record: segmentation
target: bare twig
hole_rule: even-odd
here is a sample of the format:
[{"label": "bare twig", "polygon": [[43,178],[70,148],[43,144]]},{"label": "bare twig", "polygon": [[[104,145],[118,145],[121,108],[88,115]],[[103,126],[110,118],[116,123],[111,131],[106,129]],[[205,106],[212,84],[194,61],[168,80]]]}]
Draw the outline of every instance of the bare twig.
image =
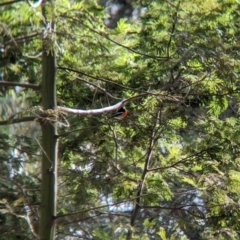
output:
[{"label": "bare twig", "polygon": [[6,125],[18,123],[33,121],[37,118],[36,117],[34,114],[34,116],[30,116],[19,118],[14,119],[10,118],[6,120],[0,121],[0,125]]},{"label": "bare twig", "polygon": [[159,121],[160,111],[158,111],[156,117],[155,125],[154,125],[151,136],[149,145],[148,152],[146,158],[144,167],[139,185],[136,197],[135,209],[134,207],[133,213],[131,217],[130,225],[133,227],[135,223],[135,221],[139,212],[140,208],[141,201],[141,197],[143,192],[144,184],[145,179],[148,172],[150,162],[152,157],[153,149],[154,146],[156,141],[156,136],[157,128]]},{"label": "bare twig", "polygon": [[155,92],[146,91],[138,89],[125,86],[115,82],[115,81],[97,76],[94,76],[71,68],[65,67],[59,65],[58,68],[62,70],[74,72],[87,77],[100,81],[118,86],[124,89],[125,89],[140,93],[140,94],[126,100],[126,102],[129,101],[140,98],[144,96],[150,95],[158,97],[162,97],[164,99],[170,99],[174,101],[175,102],[180,102],[179,98],[181,98],[177,96],[173,96],[165,94],[160,93],[155,91]]},{"label": "bare twig", "polygon": [[115,97],[106,91],[107,90],[95,84],[84,79],[80,77],[78,77],[76,78],[90,85],[96,87],[94,88],[98,89],[103,92],[108,96],[113,99],[120,100],[122,99]]},{"label": "bare twig", "polygon": [[[169,57],[164,57],[153,55],[147,54],[140,52],[137,51],[129,47],[117,42],[112,39],[108,37],[106,33],[98,31],[93,28],[90,27],[82,22],[81,23],[82,25],[87,28],[91,31],[97,34],[111,42],[123,48],[124,48],[129,51],[141,56],[158,60],[167,60],[171,58]],[[73,20],[75,24],[78,21],[80,20],[72,17],[67,16],[64,14],[62,14],[61,17],[64,17]],[[92,25],[92,20],[88,18],[89,21]]]},{"label": "bare twig", "polygon": [[178,18],[178,13],[180,6],[180,2],[179,0],[177,7],[175,14],[174,12],[173,21],[172,28],[170,33],[170,37],[167,45],[167,55],[169,58],[170,52],[170,48],[173,36],[176,26]]},{"label": "bare twig", "polygon": [[79,115],[80,116],[93,115],[97,115],[102,114],[116,110],[120,108],[126,101],[127,100],[123,100],[114,105],[102,108],[96,109],[83,110],[79,109],[75,109],[64,107],[58,107],[57,109],[62,112],[73,114]]},{"label": "bare twig", "polygon": [[112,130],[113,140],[115,144],[115,158],[114,156],[115,160],[115,163],[119,162],[118,161],[118,149],[117,136],[115,131],[111,125],[110,127],[109,125],[111,132]]},{"label": "bare twig", "polygon": [[7,45],[11,45],[13,42],[16,43],[26,42],[32,40],[34,37],[39,36],[40,36],[41,32],[35,32],[31,34],[18,37],[15,38],[8,41],[4,43],[5,47]]},{"label": "bare twig", "polygon": [[[41,144],[36,137],[35,139],[39,146],[42,151],[51,164],[52,164],[52,162],[50,158],[47,154],[45,150],[43,148]],[[51,168],[52,168],[52,167],[51,166]]]},{"label": "bare twig", "polygon": [[[70,213],[58,215],[54,218],[57,219],[59,219],[65,217],[77,215],[82,215],[87,212],[91,211],[95,211],[95,212],[101,209],[106,208],[112,207],[115,206],[126,203],[136,200],[136,197],[135,197],[133,198],[132,198],[124,200],[114,203],[104,205],[90,208],[82,211],[78,211]],[[145,194],[141,196],[139,197],[141,197],[149,195],[150,194]],[[129,215],[128,216],[129,218]]]},{"label": "bare twig", "polygon": [[25,53],[24,57],[31,59],[36,59],[42,57],[43,52],[39,52],[38,54],[34,55],[26,55]]},{"label": "bare twig", "polygon": [[178,161],[177,161],[170,165],[161,167],[153,168],[147,170],[149,171],[153,171],[164,170],[170,168],[175,167],[180,164],[183,164],[189,161],[192,161],[192,159],[197,157],[200,156],[202,157],[203,153],[208,151],[214,148],[215,147],[209,147],[211,148],[204,149],[198,152],[184,158]]},{"label": "bare twig", "polygon": [[106,124],[104,123],[100,124],[94,126],[81,128],[75,129],[67,132],[61,133],[63,134],[58,134],[57,137],[61,137],[65,136],[74,132],[82,131],[88,129],[93,129],[98,128]]},{"label": "bare twig", "polygon": [[40,86],[35,84],[25,83],[14,82],[4,81],[0,81],[0,86],[11,86],[15,87],[17,86],[25,88],[28,88],[36,90],[40,90]]},{"label": "bare twig", "polygon": [[81,71],[76,70],[71,68],[65,67],[58,65],[57,68],[63,70],[74,72],[79,74],[96,80],[115,85],[125,89],[132,90],[136,92],[141,92],[141,93],[145,91],[138,90],[138,89],[125,86],[122,85],[109,79],[103,78],[98,76],[94,76],[83,72]]}]

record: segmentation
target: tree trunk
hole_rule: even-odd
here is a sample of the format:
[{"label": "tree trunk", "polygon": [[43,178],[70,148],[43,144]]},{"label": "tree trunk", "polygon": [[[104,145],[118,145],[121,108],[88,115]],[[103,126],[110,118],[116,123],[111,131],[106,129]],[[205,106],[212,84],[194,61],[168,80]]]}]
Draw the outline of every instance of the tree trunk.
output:
[{"label": "tree trunk", "polygon": [[[43,153],[42,160],[42,171],[41,194],[40,217],[40,222],[39,233],[40,239],[45,240],[53,240],[55,233],[55,226],[54,222],[56,214],[57,190],[57,147],[58,149],[57,131],[56,116],[55,110],[56,108],[56,88],[55,77],[56,73],[55,54],[53,50],[49,48],[50,38],[48,38],[47,34],[43,36],[42,74],[41,92],[42,100],[42,106],[44,110],[44,117],[41,122],[42,132],[42,149]],[[43,15],[45,15],[44,12],[44,6],[43,9]],[[51,28],[54,29],[53,23]]]}]

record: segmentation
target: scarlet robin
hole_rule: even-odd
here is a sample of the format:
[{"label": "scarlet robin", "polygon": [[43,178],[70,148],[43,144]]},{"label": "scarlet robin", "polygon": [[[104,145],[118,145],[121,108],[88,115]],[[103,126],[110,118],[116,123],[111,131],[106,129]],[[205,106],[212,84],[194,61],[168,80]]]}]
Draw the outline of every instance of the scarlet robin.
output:
[{"label": "scarlet robin", "polygon": [[117,119],[121,120],[127,116],[128,114],[128,110],[124,107],[122,107],[119,109],[118,110],[112,117]]}]

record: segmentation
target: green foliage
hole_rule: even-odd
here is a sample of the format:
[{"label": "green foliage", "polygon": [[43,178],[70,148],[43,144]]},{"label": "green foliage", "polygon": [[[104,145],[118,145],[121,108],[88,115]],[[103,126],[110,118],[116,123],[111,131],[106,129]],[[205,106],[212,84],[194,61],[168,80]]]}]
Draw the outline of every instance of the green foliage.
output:
[{"label": "green foliage", "polygon": [[103,231],[100,229],[96,229],[95,231],[94,229],[93,236],[99,238],[97,239],[105,240],[103,239],[109,240],[110,239],[107,233]]},{"label": "green foliage", "polygon": [[157,233],[161,238],[163,240],[167,240],[166,235],[166,233],[164,229],[160,227],[159,231]]},{"label": "green foliage", "polygon": [[[41,34],[43,29],[47,35],[51,50],[55,49],[57,62],[57,91],[58,105],[82,109],[94,109],[114,104],[122,99],[128,99],[126,106],[130,113],[122,122],[111,118],[109,114],[83,116],[64,116],[69,124],[68,128],[58,124],[59,159],[57,239],[67,239],[69,234],[79,238],[110,239],[125,239],[130,235],[134,239],[239,239],[239,227],[239,149],[240,143],[238,110],[239,102],[239,23],[239,5],[233,0],[215,1],[178,1],[142,1],[142,14],[136,19],[120,19],[115,29],[107,29],[103,22],[104,10],[94,1],[82,1],[78,2],[58,1],[46,7],[46,19],[55,21],[56,29],[48,29],[43,22],[41,7],[32,8],[24,1],[1,7],[0,42],[0,74],[3,81],[40,84],[42,75],[41,57],[42,45]],[[28,213],[23,206],[32,206],[30,219],[36,226],[39,218],[37,208],[39,203],[41,140],[39,128],[35,122],[0,128],[1,163],[0,192],[0,220],[6,225],[0,233],[6,239],[11,239],[12,228],[15,236],[31,240],[34,236],[26,217]],[[3,86],[1,90],[0,103],[1,121],[15,114],[17,119],[37,113],[32,107],[40,105],[41,95],[29,89],[9,88]],[[15,224],[29,230],[18,234]],[[135,218],[133,213],[137,208],[138,212]],[[134,226],[128,226],[132,220]]]}]

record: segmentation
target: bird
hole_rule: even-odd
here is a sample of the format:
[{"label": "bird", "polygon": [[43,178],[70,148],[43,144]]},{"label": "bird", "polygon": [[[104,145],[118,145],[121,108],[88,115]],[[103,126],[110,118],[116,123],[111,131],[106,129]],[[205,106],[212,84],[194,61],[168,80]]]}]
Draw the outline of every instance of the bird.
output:
[{"label": "bird", "polygon": [[118,108],[118,111],[111,117],[119,120],[121,120],[127,116],[129,112],[128,111],[125,107],[121,107],[119,110]]}]

